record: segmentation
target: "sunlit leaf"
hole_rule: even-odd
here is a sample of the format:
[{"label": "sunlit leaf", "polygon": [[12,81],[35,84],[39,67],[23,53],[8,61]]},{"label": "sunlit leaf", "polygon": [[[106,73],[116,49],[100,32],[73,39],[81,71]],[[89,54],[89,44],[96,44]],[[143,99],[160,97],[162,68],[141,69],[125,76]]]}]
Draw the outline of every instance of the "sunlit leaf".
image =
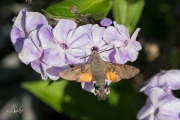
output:
[{"label": "sunlit leaf", "polygon": [[105,17],[108,13],[112,6],[112,0],[65,0],[61,2],[56,4],[49,7],[45,10],[44,11],[48,14],[53,17],[62,18],[72,18],[75,16],[70,12],[71,7],[76,6],[78,10],[79,10],[81,14],[89,14],[90,12],[90,16],[96,19],[100,19]]},{"label": "sunlit leaf", "polygon": [[118,91],[115,91],[115,90],[111,88],[111,92],[108,96],[108,100],[110,105],[114,107],[115,106],[117,105],[120,99],[119,97],[121,96],[116,92]]},{"label": "sunlit leaf", "polygon": [[123,24],[129,28],[130,33],[132,33],[136,26],[141,16],[141,15],[145,2],[144,0],[114,0],[113,3],[113,13],[115,21],[117,21],[117,23],[122,24]]},{"label": "sunlit leaf", "polygon": [[80,83],[75,82],[71,82],[63,80],[57,81],[58,82],[54,82],[49,86],[47,88],[48,82],[49,81],[45,81],[41,80],[42,81],[32,82],[26,82],[22,83],[22,87],[32,93],[47,104],[53,108],[57,111],[65,114],[71,117],[72,118],[82,120],[93,120],[97,119],[110,120],[110,119],[114,120],[118,119],[129,120],[135,120],[136,118],[137,111],[139,110],[143,103],[142,101],[133,91],[129,81],[128,80],[124,80],[120,82],[111,84],[112,87],[110,88],[111,92],[109,96],[108,95],[108,100],[102,101],[98,101],[95,95],[93,94],[81,89],[81,87]]},{"label": "sunlit leaf", "polygon": [[26,82],[22,83],[22,87],[31,92],[40,99],[44,101],[47,104],[53,108],[57,111],[62,111],[62,106],[60,106],[60,103],[62,103],[62,99],[64,96],[64,90],[67,85],[67,81],[54,82],[49,86],[48,87],[49,81],[39,80],[41,81],[33,82]]}]

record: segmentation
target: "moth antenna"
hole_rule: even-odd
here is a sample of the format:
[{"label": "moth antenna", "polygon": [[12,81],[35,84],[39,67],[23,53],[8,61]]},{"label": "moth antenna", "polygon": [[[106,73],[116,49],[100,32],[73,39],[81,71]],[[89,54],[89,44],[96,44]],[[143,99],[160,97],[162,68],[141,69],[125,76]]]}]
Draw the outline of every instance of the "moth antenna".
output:
[{"label": "moth antenna", "polygon": [[[105,50],[98,52],[100,53],[111,50],[115,47],[112,47],[112,48]],[[83,59],[87,57],[92,56],[92,54],[85,56],[79,59]]]},{"label": "moth antenna", "polygon": [[105,50],[98,52],[100,53],[111,50],[115,47]]},{"label": "moth antenna", "polygon": [[91,54],[80,58],[81,59],[83,59],[87,57],[92,56]]}]

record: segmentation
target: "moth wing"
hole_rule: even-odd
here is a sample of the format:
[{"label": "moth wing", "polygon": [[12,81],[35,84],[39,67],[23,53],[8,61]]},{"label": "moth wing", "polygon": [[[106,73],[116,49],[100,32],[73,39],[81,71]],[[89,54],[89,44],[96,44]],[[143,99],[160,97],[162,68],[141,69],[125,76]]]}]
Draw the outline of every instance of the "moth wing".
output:
[{"label": "moth wing", "polygon": [[64,70],[59,73],[59,76],[67,80],[72,80],[72,81],[78,78],[81,74],[81,66],[77,66],[75,67],[69,68]]},{"label": "moth wing", "polygon": [[74,81],[74,80],[80,82],[90,82],[92,79],[92,75],[90,69],[90,64],[85,64],[81,66],[77,66],[72,68],[66,69],[60,72],[59,75],[61,77],[67,80]]},{"label": "moth wing", "polygon": [[113,63],[107,62],[107,70],[108,68],[107,72],[106,77],[107,75],[107,79],[112,81],[113,82],[117,82],[121,80],[122,79],[128,79],[133,77],[137,74],[139,73],[139,69],[135,67],[128,65]]}]

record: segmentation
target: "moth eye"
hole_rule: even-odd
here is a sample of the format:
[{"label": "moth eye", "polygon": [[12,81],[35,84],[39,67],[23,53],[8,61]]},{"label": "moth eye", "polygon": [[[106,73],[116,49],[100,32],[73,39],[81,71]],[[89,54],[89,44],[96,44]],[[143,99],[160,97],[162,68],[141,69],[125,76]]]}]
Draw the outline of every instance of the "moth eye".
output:
[{"label": "moth eye", "polygon": [[98,52],[99,51],[98,47],[95,46],[91,48],[91,51],[94,52],[94,51]]}]

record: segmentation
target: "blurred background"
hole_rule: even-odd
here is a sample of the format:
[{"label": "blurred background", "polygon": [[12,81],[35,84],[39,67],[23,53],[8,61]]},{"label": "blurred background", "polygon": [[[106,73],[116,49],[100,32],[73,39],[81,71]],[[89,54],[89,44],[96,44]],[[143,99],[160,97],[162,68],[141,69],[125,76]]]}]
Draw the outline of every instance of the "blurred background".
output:
[{"label": "blurred background", "polygon": [[[45,93],[47,84],[47,81],[39,81],[42,77],[37,73],[28,65],[21,63],[12,45],[10,38],[10,33],[13,23],[12,21],[13,17],[17,16],[19,12],[22,8],[27,8],[28,11],[32,11],[41,12],[41,9],[45,9],[52,4],[60,1],[57,0],[35,0],[35,5],[28,4],[23,0],[1,0],[0,3],[0,120],[50,120],[54,119],[67,120],[108,120],[136,120],[136,116],[141,107],[145,104],[146,96],[139,92],[139,89],[143,86],[142,82],[163,69],[179,69],[180,65],[180,0],[145,0],[145,5],[143,9],[142,15],[136,27],[142,28],[141,29],[137,39],[142,44],[142,50],[140,51],[138,59],[134,62],[129,64],[135,66],[140,69],[141,72],[133,78],[128,80],[123,80],[117,83],[112,83],[110,87],[111,93],[106,101],[98,101],[96,97],[92,94],[82,90],[79,83],[63,81],[51,84],[61,85],[59,86],[64,89],[58,93],[60,94],[56,102],[61,101],[58,105],[53,106],[55,98],[52,97],[53,91],[51,90],[50,94]],[[31,87],[38,86],[42,86],[38,95],[22,88],[21,84],[25,82],[34,82]],[[17,113],[9,113],[5,110],[13,110],[13,105],[19,107],[23,106],[23,111],[21,114]],[[180,98],[180,91],[174,91],[175,95]],[[111,10],[107,16],[113,19],[112,11]],[[54,108],[57,106],[60,110]],[[50,86],[48,89],[54,88]],[[48,98],[51,100],[48,102]]]}]

